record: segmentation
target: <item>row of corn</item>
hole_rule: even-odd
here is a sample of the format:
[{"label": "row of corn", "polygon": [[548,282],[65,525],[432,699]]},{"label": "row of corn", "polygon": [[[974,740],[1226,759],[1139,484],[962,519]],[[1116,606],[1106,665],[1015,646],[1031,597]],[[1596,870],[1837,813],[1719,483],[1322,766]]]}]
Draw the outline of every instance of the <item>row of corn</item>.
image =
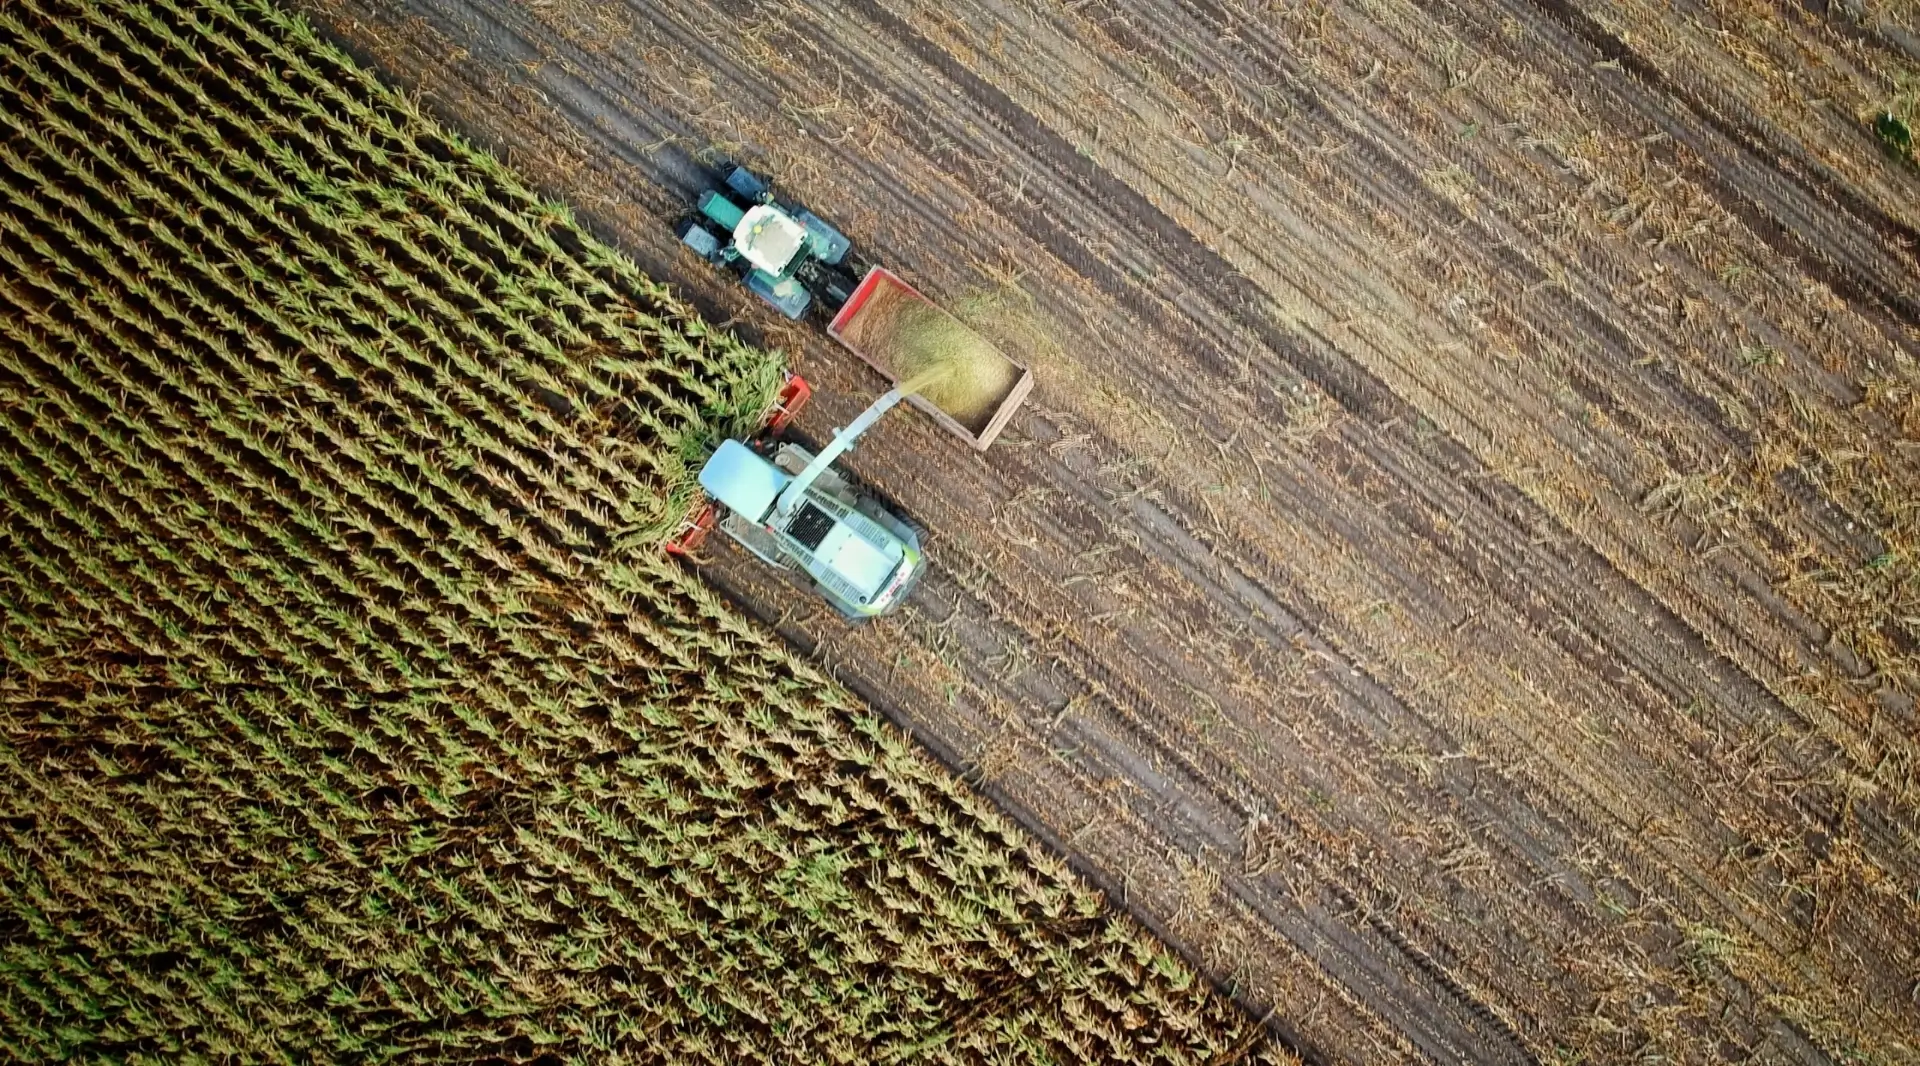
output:
[{"label": "row of corn", "polygon": [[653,550],[692,499],[688,464],[717,438],[755,423],[779,384],[779,361],[712,329],[568,218],[277,9],[211,0],[13,0],[0,15],[0,569],[0,1054],[12,1060],[739,1062],[1013,1061],[1222,1062],[1250,1046],[1252,1024],[978,799]]}]

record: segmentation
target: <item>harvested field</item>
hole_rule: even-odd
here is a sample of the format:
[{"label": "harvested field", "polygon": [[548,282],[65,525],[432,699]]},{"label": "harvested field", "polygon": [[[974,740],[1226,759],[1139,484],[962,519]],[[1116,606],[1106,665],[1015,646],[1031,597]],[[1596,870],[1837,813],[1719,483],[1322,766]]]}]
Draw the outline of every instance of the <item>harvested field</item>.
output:
[{"label": "harvested field", "polygon": [[742,555],[716,548],[709,575],[969,774],[1189,953],[1311,1060],[1907,1062],[1920,1055],[1920,787],[1914,698],[1920,691],[1920,310],[1915,171],[1882,152],[1871,122],[1885,108],[1913,117],[1920,45],[1912,3],[1307,0],[950,0],[312,0],[338,33],[420,87],[430,105],[507,152],[701,304],[735,315],[792,351],[820,387],[809,432],[842,423],[878,389],[878,379],[812,329],[782,325],[675,248],[666,227],[699,188],[701,157],[743,157],[935,297],[1002,291],[1032,301],[1038,388],[999,445],[974,458],[916,415],[883,423],[852,463],[929,528],[936,570],[903,620],[854,631]]},{"label": "harvested field", "polygon": [[713,328],[568,217],[273,7],[199,0],[133,5],[11,0],[0,10],[0,626],[0,1056],[11,1062],[370,1062],[655,1063],[1104,1061],[1148,1064],[1288,1061],[1235,1006],[978,795],[658,550],[690,503],[689,468],[717,435],[759,425],[780,383],[780,359]]}]

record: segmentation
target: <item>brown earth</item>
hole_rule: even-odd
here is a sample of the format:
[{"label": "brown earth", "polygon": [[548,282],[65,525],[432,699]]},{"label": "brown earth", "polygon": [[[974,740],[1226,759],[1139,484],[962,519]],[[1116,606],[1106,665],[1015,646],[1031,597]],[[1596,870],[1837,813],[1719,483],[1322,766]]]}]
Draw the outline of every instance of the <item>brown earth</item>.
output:
[{"label": "brown earth", "polygon": [[936,299],[986,296],[1025,310],[995,327],[1040,383],[1000,443],[976,456],[917,413],[883,422],[850,464],[928,529],[936,571],[903,615],[857,630],[739,552],[716,547],[707,573],[977,782],[1206,969],[1309,1061],[1913,1061],[1920,1056],[1920,798],[1914,701],[1920,690],[1920,208],[1920,176],[1881,151],[1869,123],[1883,107],[1911,113],[1920,89],[1920,11],[1912,2],[1755,0],[1298,0],[673,0],[628,4],[562,0],[312,0],[313,13],[717,315],[791,352],[819,391],[802,429],[823,438],[880,391],[880,378],[812,325],[789,326],[676,247],[669,230],[720,154],[750,161]]}]

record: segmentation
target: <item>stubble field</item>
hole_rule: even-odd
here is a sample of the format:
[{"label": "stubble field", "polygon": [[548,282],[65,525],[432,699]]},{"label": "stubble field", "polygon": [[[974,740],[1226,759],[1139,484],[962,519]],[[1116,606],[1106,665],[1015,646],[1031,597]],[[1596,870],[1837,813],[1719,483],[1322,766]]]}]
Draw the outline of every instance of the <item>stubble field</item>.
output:
[{"label": "stubble field", "polygon": [[1871,118],[1914,108],[1917,11],[1908,3],[1329,0],[1262,5],[1220,0],[662,0],[652,3],[318,0],[318,16],[586,212],[680,290],[787,348],[821,388],[809,429],[823,434],[881,386],[815,330],[782,326],[674,249],[667,230],[717,154],[746,159],[938,298],[972,299],[1040,375],[1034,398],[991,454],[973,459],[924,420],[897,417],[862,446],[853,464],[931,530],[937,571],[904,619],[852,632],[750,560],[718,548],[706,573],[942,753],[1197,959],[1308,1058],[1327,1061],[1907,1061],[1920,1052],[1920,858],[1914,698],[1920,691],[1920,422],[1914,170],[1882,153]]}]

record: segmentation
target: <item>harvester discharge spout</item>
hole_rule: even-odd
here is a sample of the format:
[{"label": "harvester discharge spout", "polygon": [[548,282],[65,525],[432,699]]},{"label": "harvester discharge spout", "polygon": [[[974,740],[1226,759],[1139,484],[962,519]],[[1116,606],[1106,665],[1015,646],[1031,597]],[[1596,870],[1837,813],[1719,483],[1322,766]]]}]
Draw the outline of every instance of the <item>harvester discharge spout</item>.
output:
[{"label": "harvester discharge spout", "polygon": [[793,480],[783,491],[776,506],[776,513],[782,516],[788,515],[804,499],[812,483],[856,442],[861,435],[907,395],[906,390],[896,387],[881,396],[846,427],[836,432],[834,438]]}]

